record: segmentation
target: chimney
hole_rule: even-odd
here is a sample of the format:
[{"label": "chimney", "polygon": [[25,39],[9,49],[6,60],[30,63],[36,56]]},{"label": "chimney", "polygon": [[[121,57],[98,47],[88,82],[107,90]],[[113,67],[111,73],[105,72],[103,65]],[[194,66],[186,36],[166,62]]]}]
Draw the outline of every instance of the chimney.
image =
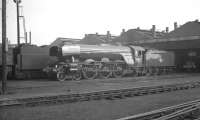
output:
[{"label": "chimney", "polygon": [[111,36],[110,31],[107,31],[107,38],[110,38]]},{"label": "chimney", "polygon": [[166,33],[169,33],[169,27],[166,27]]},{"label": "chimney", "polygon": [[125,29],[122,29],[122,33],[125,33]]},{"label": "chimney", "polygon": [[122,29],[121,35],[125,33],[125,29]]},{"label": "chimney", "polygon": [[107,36],[110,36],[110,31],[107,31]]},{"label": "chimney", "polygon": [[110,31],[107,31],[107,36],[106,34],[107,38],[107,42],[108,41],[112,38],[111,37]]},{"label": "chimney", "polygon": [[154,25],[152,25],[152,32],[154,39],[156,36],[156,26]]},{"label": "chimney", "polygon": [[174,30],[176,30],[178,26],[177,23],[178,22],[174,22]]},{"label": "chimney", "polygon": [[137,30],[140,30],[140,27],[137,27]]},{"label": "chimney", "polygon": [[98,36],[98,32],[96,32],[97,37]]}]

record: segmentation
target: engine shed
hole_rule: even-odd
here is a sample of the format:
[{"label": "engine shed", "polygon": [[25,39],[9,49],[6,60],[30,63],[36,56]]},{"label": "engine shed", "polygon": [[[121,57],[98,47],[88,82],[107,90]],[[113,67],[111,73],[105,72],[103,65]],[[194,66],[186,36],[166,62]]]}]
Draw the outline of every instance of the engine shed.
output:
[{"label": "engine shed", "polygon": [[175,54],[175,63],[178,68],[184,68],[182,69],[189,68],[194,68],[195,71],[200,71],[200,23],[197,19],[196,21],[189,22],[185,24],[180,27],[169,33],[165,36],[161,38],[146,40],[134,41],[132,44],[141,46],[146,47],[152,48],[169,51],[173,51]]}]

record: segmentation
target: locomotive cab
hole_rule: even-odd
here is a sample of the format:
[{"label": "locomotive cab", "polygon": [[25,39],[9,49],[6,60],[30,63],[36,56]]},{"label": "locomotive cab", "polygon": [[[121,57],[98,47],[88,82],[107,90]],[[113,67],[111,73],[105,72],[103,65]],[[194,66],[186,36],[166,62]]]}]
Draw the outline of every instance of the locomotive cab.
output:
[{"label": "locomotive cab", "polygon": [[142,48],[144,47],[134,46],[129,46],[131,50],[133,59],[134,61],[134,66],[142,66],[140,67],[145,66],[145,59],[146,49]]}]

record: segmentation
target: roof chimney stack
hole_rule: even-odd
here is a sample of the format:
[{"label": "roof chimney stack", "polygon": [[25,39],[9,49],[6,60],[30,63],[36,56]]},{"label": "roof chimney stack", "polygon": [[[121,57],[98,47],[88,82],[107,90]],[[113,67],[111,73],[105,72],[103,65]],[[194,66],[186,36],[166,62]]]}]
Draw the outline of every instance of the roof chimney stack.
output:
[{"label": "roof chimney stack", "polygon": [[122,29],[121,35],[125,33],[125,29]]},{"label": "roof chimney stack", "polygon": [[178,27],[177,22],[174,22],[174,29],[175,31]]},{"label": "roof chimney stack", "polygon": [[110,31],[107,31],[107,37],[110,37],[111,36]]},{"label": "roof chimney stack", "polygon": [[107,38],[107,41],[110,41],[111,37],[110,31],[107,31],[107,36],[106,34]]},{"label": "roof chimney stack", "polygon": [[156,31],[155,33],[156,29],[156,26],[154,25],[152,25],[152,32],[154,39],[156,36]]},{"label": "roof chimney stack", "polygon": [[122,32],[125,33],[125,29],[122,29]]},{"label": "roof chimney stack", "polygon": [[169,27],[166,27],[166,33],[169,33]]}]

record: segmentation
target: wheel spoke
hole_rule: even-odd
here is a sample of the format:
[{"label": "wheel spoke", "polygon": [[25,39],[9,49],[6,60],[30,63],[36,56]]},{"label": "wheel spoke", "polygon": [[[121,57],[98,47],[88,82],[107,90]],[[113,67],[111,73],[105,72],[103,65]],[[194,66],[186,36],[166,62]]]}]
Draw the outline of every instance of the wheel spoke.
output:
[{"label": "wheel spoke", "polygon": [[100,72],[100,77],[105,79],[111,77],[112,73],[109,69],[109,67],[105,66],[103,67],[102,68]]},{"label": "wheel spoke", "polygon": [[81,71],[77,71],[73,73],[72,76],[72,80],[80,80],[82,77]]},{"label": "wheel spoke", "polygon": [[116,70],[113,71],[113,76],[116,78],[121,78],[122,77],[124,72],[122,66],[116,66]]},{"label": "wheel spoke", "polygon": [[97,70],[93,67],[89,67],[91,68],[85,68],[83,72],[83,74],[84,78],[89,79],[95,79],[96,78],[98,74]]}]

